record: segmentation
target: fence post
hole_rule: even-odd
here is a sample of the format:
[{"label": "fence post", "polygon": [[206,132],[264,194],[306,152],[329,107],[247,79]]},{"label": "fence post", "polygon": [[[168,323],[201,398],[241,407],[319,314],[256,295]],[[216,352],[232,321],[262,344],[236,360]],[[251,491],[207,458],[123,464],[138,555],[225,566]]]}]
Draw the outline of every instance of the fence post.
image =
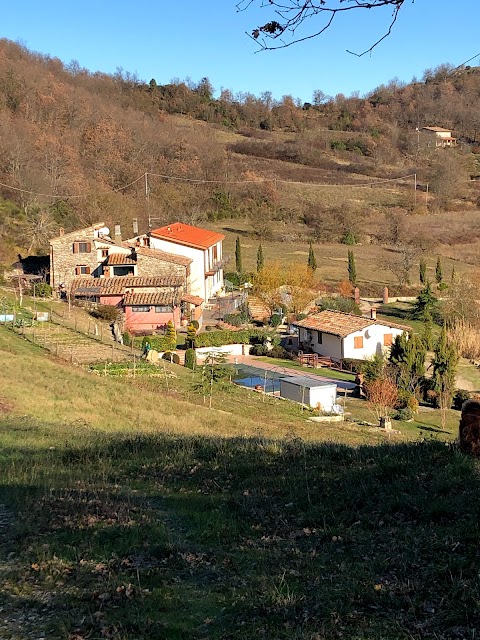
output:
[{"label": "fence post", "polygon": [[112,362],[114,362],[114,343],[112,343]]}]

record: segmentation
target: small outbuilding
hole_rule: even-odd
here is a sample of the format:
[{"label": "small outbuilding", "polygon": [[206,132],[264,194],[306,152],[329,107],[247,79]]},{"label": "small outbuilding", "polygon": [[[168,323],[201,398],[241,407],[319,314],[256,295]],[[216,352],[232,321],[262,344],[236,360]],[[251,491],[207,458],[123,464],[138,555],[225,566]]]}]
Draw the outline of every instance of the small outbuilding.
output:
[{"label": "small outbuilding", "polygon": [[319,380],[305,376],[292,376],[280,379],[280,397],[292,400],[314,408],[318,408],[322,412],[329,413],[333,411],[336,403],[336,392],[337,388],[336,383],[327,381]]}]

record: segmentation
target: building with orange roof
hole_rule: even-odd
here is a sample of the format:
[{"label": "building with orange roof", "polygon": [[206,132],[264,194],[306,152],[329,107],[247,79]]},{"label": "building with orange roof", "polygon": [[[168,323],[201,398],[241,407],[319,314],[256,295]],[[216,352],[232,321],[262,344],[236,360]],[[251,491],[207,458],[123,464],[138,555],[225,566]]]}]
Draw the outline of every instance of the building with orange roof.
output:
[{"label": "building with orange roof", "polygon": [[190,270],[190,294],[202,298],[206,303],[224,288],[223,268],[225,263],[223,253],[223,241],[226,237],[218,232],[178,222],[155,229],[146,234],[139,236],[128,241],[134,246],[147,248],[154,251],[161,251],[191,259]]}]

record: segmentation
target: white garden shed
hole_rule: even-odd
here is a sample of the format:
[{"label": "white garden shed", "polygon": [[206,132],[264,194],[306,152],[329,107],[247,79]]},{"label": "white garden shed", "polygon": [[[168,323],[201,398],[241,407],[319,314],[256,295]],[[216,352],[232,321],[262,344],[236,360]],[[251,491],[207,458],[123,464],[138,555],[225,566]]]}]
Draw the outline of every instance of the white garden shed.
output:
[{"label": "white garden shed", "polygon": [[303,404],[318,409],[323,412],[328,413],[332,412],[333,408],[336,403],[336,393],[337,387],[335,382],[324,381],[305,376],[293,376],[280,379],[280,396]]}]

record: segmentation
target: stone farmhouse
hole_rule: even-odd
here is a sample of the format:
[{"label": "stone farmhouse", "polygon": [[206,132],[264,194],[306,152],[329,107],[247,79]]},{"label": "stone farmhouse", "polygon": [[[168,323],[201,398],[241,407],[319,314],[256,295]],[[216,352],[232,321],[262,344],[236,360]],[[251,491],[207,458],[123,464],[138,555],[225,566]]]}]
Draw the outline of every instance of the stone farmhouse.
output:
[{"label": "stone farmhouse", "polygon": [[371,317],[367,318],[337,311],[328,310],[309,316],[303,320],[292,324],[299,330],[299,348],[306,352],[312,352],[336,362],[340,363],[345,359],[368,359],[375,355],[379,355],[390,348],[396,336],[410,330],[409,327],[393,323],[387,320],[376,320],[376,311],[372,309]]},{"label": "stone farmhouse", "polygon": [[193,319],[202,324],[204,303],[223,288],[222,235],[202,229],[176,223],[171,227],[175,229],[177,241],[161,242],[161,229],[122,242],[119,227],[113,241],[107,228],[102,222],[83,229],[61,234],[50,241],[50,281],[53,288],[61,295],[88,302],[113,305],[122,310],[125,328],[133,332],[144,332],[161,330],[170,319],[178,326]]},{"label": "stone farmhouse", "polygon": [[434,126],[429,127],[423,127],[419,130],[425,135],[428,146],[434,145],[436,148],[455,147],[457,143],[457,139],[453,137],[451,130],[444,129],[440,127]]}]

